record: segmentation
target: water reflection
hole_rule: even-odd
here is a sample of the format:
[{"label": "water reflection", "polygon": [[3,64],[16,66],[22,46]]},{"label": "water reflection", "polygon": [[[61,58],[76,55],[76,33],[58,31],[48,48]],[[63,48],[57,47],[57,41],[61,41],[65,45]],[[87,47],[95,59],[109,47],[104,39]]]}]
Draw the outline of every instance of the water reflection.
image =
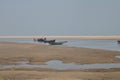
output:
[{"label": "water reflection", "polygon": [[60,70],[72,70],[70,69],[78,70],[93,69],[105,69],[116,68],[120,68],[120,63],[111,63],[97,64],[83,64],[69,63],[63,63],[62,61],[58,60],[53,60],[46,62],[46,65],[35,65],[27,64],[30,62],[26,61],[19,62],[19,64],[17,65],[0,65],[0,69],[4,69],[15,68],[46,68]]}]

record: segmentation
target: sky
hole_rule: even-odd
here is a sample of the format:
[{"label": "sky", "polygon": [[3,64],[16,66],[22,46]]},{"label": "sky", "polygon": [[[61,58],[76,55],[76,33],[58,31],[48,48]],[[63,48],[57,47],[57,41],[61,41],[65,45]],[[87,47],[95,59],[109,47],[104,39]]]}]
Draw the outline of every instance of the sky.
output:
[{"label": "sky", "polygon": [[41,35],[62,35],[60,36],[67,35],[78,35],[82,36],[91,35],[120,35],[120,0],[0,0],[0,36],[8,35],[6,36],[13,35],[13,36],[16,35]]}]

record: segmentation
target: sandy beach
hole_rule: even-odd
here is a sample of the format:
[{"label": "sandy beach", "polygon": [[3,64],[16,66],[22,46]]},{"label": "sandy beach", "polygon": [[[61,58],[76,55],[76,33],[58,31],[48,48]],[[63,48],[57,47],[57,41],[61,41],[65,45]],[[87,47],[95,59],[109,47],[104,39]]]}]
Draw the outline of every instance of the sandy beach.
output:
[{"label": "sandy beach", "polygon": [[[118,51],[113,51],[96,49],[82,48],[73,47],[57,46],[43,45],[39,44],[25,43],[18,43],[4,42],[0,42],[0,65],[9,65],[13,64],[17,65],[19,61],[29,61],[30,64],[46,64],[44,63],[50,60],[60,60],[64,62],[65,63],[70,63],[74,62],[77,64],[87,64],[104,63],[120,63],[120,59],[119,58],[115,58],[115,56],[120,56],[120,52]],[[24,69],[20,68],[22,69],[1,69],[0,72],[0,80],[19,80],[17,79],[26,80],[119,80],[120,78],[120,70],[119,68],[115,69],[102,69],[96,70],[98,69],[90,70],[63,70],[45,69],[33,69],[35,68],[29,69]]]}]

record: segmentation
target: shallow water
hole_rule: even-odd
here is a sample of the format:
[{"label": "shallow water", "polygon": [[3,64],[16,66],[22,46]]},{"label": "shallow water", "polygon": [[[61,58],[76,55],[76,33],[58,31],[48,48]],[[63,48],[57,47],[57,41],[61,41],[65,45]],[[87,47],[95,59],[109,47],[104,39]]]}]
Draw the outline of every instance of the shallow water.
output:
[{"label": "shallow water", "polygon": [[64,45],[73,46],[80,47],[91,48],[100,49],[111,50],[116,51],[120,51],[120,44],[117,44],[119,43],[115,40],[70,40],[72,41],[68,41],[68,43]]},{"label": "shallow water", "polygon": [[0,65],[0,69],[4,69],[15,68],[46,68],[58,70],[71,70],[71,69],[75,70],[79,70],[92,69],[105,69],[116,68],[120,68],[120,63],[111,63],[97,64],[83,64],[69,63],[63,63],[62,61],[58,60],[52,60],[47,62],[46,61],[46,65],[32,65],[28,63],[30,62],[26,61],[22,61],[18,63],[20,64],[16,65]]}]

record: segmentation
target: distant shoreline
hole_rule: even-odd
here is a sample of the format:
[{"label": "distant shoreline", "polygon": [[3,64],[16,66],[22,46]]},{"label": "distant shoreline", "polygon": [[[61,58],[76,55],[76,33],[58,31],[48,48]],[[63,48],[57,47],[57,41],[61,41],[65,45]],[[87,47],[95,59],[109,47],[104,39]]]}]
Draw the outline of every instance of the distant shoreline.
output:
[{"label": "distant shoreline", "polygon": [[120,36],[119,36],[113,35],[115,36],[0,36],[0,39],[28,39],[41,38],[53,39],[64,40],[120,40]]}]

